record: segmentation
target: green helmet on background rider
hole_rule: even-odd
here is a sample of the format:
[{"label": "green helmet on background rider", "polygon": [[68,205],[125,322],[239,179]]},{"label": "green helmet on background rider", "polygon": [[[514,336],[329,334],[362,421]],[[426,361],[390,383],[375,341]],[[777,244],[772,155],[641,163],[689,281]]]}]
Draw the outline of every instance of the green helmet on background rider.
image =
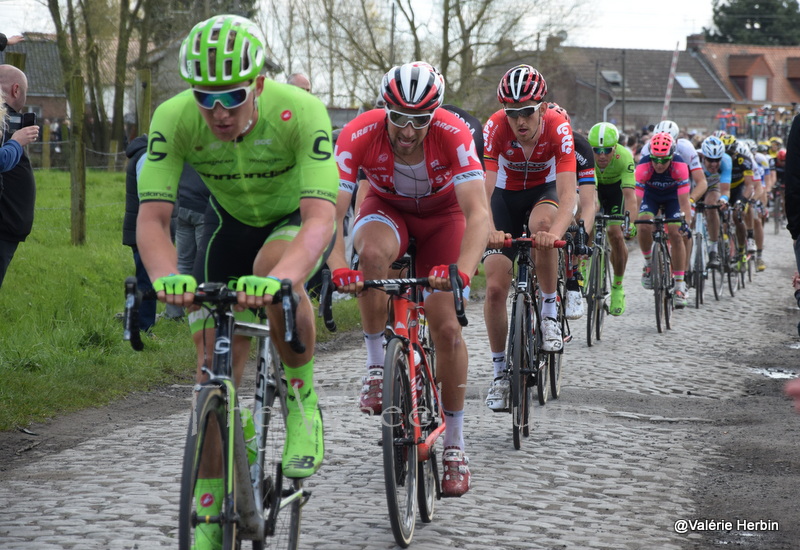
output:
[{"label": "green helmet on background rider", "polygon": [[602,122],[594,125],[589,131],[587,138],[592,148],[603,148],[616,146],[619,140],[619,132],[614,124],[606,122]]}]

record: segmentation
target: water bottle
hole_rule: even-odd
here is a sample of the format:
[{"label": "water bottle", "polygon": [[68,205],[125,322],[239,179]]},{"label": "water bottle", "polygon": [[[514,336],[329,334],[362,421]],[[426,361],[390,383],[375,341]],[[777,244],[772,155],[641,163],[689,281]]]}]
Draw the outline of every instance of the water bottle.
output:
[{"label": "water bottle", "polygon": [[240,408],[240,414],[244,438],[247,450],[248,462],[251,466],[256,461],[258,449],[256,438],[255,427],[251,410],[247,408]]}]

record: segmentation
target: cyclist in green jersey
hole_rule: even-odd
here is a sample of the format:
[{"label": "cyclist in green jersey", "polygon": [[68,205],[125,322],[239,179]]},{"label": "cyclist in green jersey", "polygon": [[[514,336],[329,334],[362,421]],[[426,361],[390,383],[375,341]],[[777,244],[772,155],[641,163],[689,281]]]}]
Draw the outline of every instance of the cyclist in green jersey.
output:
[{"label": "cyclist in green jersey", "polygon": [[[288,477],[301,478],[313,474],[320,466],[324,451],[321,417],[313,384],[315,326],[311,304],[302,285],[322,262],[333,243],[338,171],[332,154],[331,125],[325,106],[315,97],[294,86],[267,80],[261,73],[265,60],[265,39],[256,24],[239,16],[219,15],[195,25],[179,50],[181,76],[192,88],[172,97],[156,109],[150,129],[147,159],[139,177],[140,208],[137,225],[137,242],[141,256],[161,301],[189,308],[189,319],[198,355],[197,381],[206,380],[201,368],[205,357],[213,357],[213,327],[204,314],[191,308],[196,281],[222,281],[240,290],[237,317],[253,318],[253,308],[265,307],[272,326],[282,326],[281,304],[271,305],[282,279],[290,279],[300,299],[296,320],[298,333],[307,350],[301,354],[292,351],[275,330],[273,336],[291,386],[282,472]],[[170,220],[184,163],[190,164],[204,180],[211,194],[206,216],[206,228],[193,273],[179,273],[175,249],[170,238]],[[222,483],[219,465],[204,459],[198,482],[204,489],[196,491],[210,516],[218,513]],[[249,353],[249,339],[234,336],[234,380],[238,385]],[[209,539],[218,538],[219,524],[204,525]]]},{"label": "cyclist in green jersey", "polygon": [[610,315],[618,316],[623,314],[626,307],[623,279],[628,257],[627,249],[624,239],[635,236],[635,226],[633,222],[638,214],[635,192],[635,165],[632,154],[625,146],[618,146],[619,132],[615,125],[605,122],[593,125],[587,136],[594,153],[595,169],[599,201],[604,213],[608,215],[623,215],[626,210],[630,213],[631,221],[627,235],[623,235],[620,221],[608,221],[607,232],[611,249],[611,264],[614,272],[611,293]]}]

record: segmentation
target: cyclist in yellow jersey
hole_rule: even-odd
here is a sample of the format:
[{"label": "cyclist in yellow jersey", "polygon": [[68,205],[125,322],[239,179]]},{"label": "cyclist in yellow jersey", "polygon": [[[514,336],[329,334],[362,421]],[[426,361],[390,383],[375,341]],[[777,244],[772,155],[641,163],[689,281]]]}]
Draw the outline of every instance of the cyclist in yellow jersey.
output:
[{"label": "cyclist in yellow jersey", "polygon": [[[315,327],[312,308],[302,285],[323,260],[333,241],[338,172],[332,153],[330,121],[323,103],[295,86],[273,82],[260,75],[265,61],[265,40],[259,28],[246,18],[221,14],[195,25],[179,50],[181,75],[192,87],[163,103],[155,112],[150,129],[147,158],[139,177],[140,208],[137,225],[137,245],[160,300],[190,309],[189,318],[198,354],[197,381],[207,378],[201,369],[205,356],[212,357],[214,337],[204,314],[191,308],[197,280],[225,282],[239,290],[238,316],[253,317],[252,308],[265,306],[272,326],[282,325],[281,305],[270,304],[283,279],[290,279],[300,299],[296,321],[299,335],[307,350],[298,355],[274,331],[273,338],[286,369],[290,386],[282,473],[288,477],[301,478],[312,475],[320,466],[324,451],[321,417],[313,384]],[[170,237],[170,220],[184,163],[192,165],[208,186],[211,196],[206,215],[206,229],[193,274],[178,273],[175,248]],[[198,478],[198,510],[214,516],[219,513],[222,485],[220,465],[204,458]],[[239,383],[249,351],[249,339],[237,336],[233,338],[234,382]],[[198,543],[197,549],[219,548],[220,524],[197,526],[206,531],[207,544]]]}]

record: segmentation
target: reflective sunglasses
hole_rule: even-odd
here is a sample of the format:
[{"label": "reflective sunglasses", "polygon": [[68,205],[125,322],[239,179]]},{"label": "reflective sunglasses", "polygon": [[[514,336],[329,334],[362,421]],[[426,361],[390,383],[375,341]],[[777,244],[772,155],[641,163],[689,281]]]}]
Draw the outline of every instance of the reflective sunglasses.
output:
[{"label": "reflective sunglasses", "polygon": [[217,102],[225,109],[233,109],[239,107],[245,103],[254,87],[254,83],[244,86],[228,90],[217,92],[193,89],[193,94],[198,105],[203,108],[209,110],[213,109]]},{"label": "reflective sunglasses", "polygon": [[611,154],[612,150],[613,152],[613,147],[594,147],[592,148],[594,153],[600,155],[606,155]]},{"label": "reflective sunglasses", "polygon": [[665,164],[672,160],[672,156],[660,157],[653,157],[651,156],[650,160],[655,164]]},{"label": "reflective sunglasses", "polygon": [[413,128],[418,130],[423,129],[430,125],[434,113],[416,114],[409,114],[393,110],[386,106],[385,110],[391,123],[396,127],[403,128],[411,124]]},{"label": "reflective sunglasses", "polygon": [[542,102],[538,103],[538,104],[521,108],[504,108],[504,111],[507,117],[514,119],[519,118],[527,118],[531,116],[538,111],[542,104]]}]

